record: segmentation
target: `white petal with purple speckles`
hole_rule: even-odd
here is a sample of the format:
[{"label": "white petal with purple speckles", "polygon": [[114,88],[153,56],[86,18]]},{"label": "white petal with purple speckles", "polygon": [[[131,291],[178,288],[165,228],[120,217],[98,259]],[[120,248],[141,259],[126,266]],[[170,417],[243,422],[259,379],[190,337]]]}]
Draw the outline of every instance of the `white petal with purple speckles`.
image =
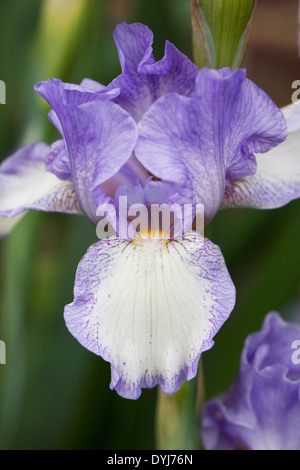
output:
[{"label": "white petal with purple speckles", "polygon": [[79,264],[74,289],[74,301],[65,307],[64,317],[69,330],[82,345],[111,363],[112,371],[111,388],[115,389],[122,397],[137,399],[141,393],[141,388],[151,388],[158,383],[165,393],[176,393],[184,379],[190,380],[196,375],[198,361],[201,353],[214,345],[212,339],[232,311],[235,300],[235,289],[227,270],[219,248],[195,232],[189,232],[182,238],[170,241],[160,238],[148,238],[142,234],[130,243],[114,237],[99,242],[92,246]]}]

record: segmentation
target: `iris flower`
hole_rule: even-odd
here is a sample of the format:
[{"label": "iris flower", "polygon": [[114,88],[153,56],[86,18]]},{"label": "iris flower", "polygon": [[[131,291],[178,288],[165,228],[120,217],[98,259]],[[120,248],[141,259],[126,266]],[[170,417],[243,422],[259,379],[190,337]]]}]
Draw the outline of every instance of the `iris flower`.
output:
[{"label": "iris flower", "polygon": [[76,275],[73,302],[65,307],[64,316],[68,329],[82,345],[111,364],[111,388],[125,398],[138,399],[143,388],[152,388],[159,383],[164,393],[175,393],[183,381],[195,378],[200,354],[214,345],[213,338],[230,314],[235,304],[235,288],[228,272],[220,249],[184,222],[182,233],[166,232],[150,224],[147,230],[133,232],[133,236],[120,236],[120,220],[132,227],[132,220],[120,211],[119,197],[125,195],[130,204],[144,206],[149,212],[153,205],[165,204],[170,208],[188,203],[204,205],[205,224],[209,223],[220,208],[230,206],[278,207],[300,196],[299,113],[288,107],[287,117],[296,113],[297,126],[287,128],[291,133],[286,142],[287,126],[285,117],[266,94],[246,78],[244,70],[200,70],[168,41],[163,59],[155,62],[152,52],[152,33],[145,25],[121,23],[114,33],[122,70],[121,74],[106,87],[87,78],[80,85],[68,84],[54,78],[37,84],[35,88],[52,107],[48,117],[61,134],[61,138],[49,146],[40,141],[29,144],[4,161],[0,169],[0,200],[1,232],[4,236],[27,209],[84,214],[96,227],[101,220],[100,213],[105,207],[107,219],[116,233],[93,244],[79,264]]},{"label": "iris flower", "polygon": [[228,391],[222,397],[209,401],[204,408],[202,434],[206,450],[233,450],[237,449],[260,450],[300,450],[300,365],[299,354],[300,334],[300,325],[284,321],[277,312],[271,312],[266,316],[261,330],[248,336],[245,343],[241,358],[239,375]]}]

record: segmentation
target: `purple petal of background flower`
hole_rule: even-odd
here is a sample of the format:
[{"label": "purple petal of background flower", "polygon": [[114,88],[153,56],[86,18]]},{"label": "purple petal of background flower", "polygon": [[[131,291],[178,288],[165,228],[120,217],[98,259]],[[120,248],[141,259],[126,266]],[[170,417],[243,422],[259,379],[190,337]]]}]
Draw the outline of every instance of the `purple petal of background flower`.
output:
[{"label": "purple petal of background flower", "polygon": [[300,340],[300,325],[286,323],[277,312],[271,312],[266,317],[261,330],[249,336],[246,340],[241,359],[239,375],[227,393],[220,398],[209,401],[205,406],[203,413],[202,435],[205,448],[209,450],[219,449],[282,450],[300,450],[300,361],[293,360],[293,343]]}]

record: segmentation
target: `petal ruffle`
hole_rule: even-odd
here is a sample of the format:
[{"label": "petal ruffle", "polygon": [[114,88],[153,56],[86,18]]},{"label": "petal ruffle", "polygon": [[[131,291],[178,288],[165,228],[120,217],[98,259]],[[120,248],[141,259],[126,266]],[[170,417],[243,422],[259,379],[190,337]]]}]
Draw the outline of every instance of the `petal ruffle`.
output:
[{"label": "petal ruffle", "polygon": [[[67,86],[58,80],[51,79],[36,86],[36,90],[47,100],[52,107],[60,123],[70,162],[73,183],[81,209],[90,220],[96,225],[97,221],[96,211],[98,204],[109,203],[111,199],[101,190],[101,184],[108,180],[117,173],[120,169],[131,157],[137,138],[137,129],[132,117],[123,109],[116,104],[110,101],[113,95],[110,89],[100,90],[99,93],[82,91],[81,86]],[[95,193],[98,200],[93,199]]]},{"label": "petal ruffle", "polygon": [[175,393],[179,388],[183,380],[190,380],[196,375],[199,358],[202,352],[212,347],[214,336],[228,317],[233,308],[235,300],[235,289],[227,270],[219,248],[195,232],[189,232],[184,237],[170,241],[160,238],[148,238],[141,234],[130,243],[113,236],[92,245],[78,267],[74,291],[74,301],[65,307],[64,317],[69,330],[82,345],[111,363],[112,374],[111,385],[120,395],[127,398],[136,399],[140,396],[142,388],[151,388],[159,383],[164,393]]},{"label": "petal ruffle", "polygon": [[71,213],[81,213],[72,183],[68,181],[61,181],[53,174],[46,170],[44,160],[45,156],[49,150],[48,146],[41,142],[35,142],[20,149],[11,156],[4,160],[0,167],[0,217],[4,217],[15,218],[10,222],[6,222],[6,227],[2,224],[4,234],[11,228],[18,219],[14,217],[30,209]]},{"label": "petal ruffle", "polygon": [[193,63],[172,44],[167,41],[165,48],[165,55],[162,60],[155,62],[152,52],[153,35],[148,27],[140,23],[128,24],[124,22],[117,26],[114,35],[115,42],[118,50],[122,70],[122,74],[117,77],[109,86],[120,89],[120,93],[114,101],[124,108],[133,116],[138,122],[154,101],[164,94],[175,91],[179,94],[188,95],[194,94],[195,88],[195,80],[198,69]]},{"label": "petal ruffle", "polygon": [[59,179],[63,180],[72,181],[72,174],[69,156],[63,139],[56,141],[50,146],[49,150],[45,156],[45,162],[47,171],[54,173]]},{"label": "petal ruffle", "polygon": [[206,223],[214,216],[221,204],[224,196],[226,179],[255,172],[254,152],[265,152],[286,138],[286,124],[282,114],[266,94],[245,77],[245,71],[240,69],[233,72],[227,68],[218,71],[205,68],[199,71],[196,81],[196,96],[190,98],[172,94],[166,95],[153,104],[139,124],[139,139],[136,150],[136,156],[151,173],[160,178],[178,183],[187,188],[192,188],[195,203],[204,204]]},{"label": "petal ruffle", "polygon": [[60,101],[58,99],[63,99],[64,103],[71,105],[78,106],[85,103],[93,101],[104,101],[113,99],[118,95],[120,90],[115,87],[110,87],[109,89],[101,84],[89,79],[84,79],[80,85],[70,83],[66,83],[56,78],[53,78],[42,82],[37,83],[34,88],[53,108],[55,112],[55,107],[51,105]]},{"label": "petal ruffle", "polygon": [[280,207],[300,197],[300,105],[292,104],[282,110],[287,122],[288,136],[286,140],[278,146],[269,151],[266,155],[256,155],[257,167],[255,174],[241,179],[233,180],[226,189],[225,196],[222,203],[222,207],[248,207],[264,209],[271,209]]}]

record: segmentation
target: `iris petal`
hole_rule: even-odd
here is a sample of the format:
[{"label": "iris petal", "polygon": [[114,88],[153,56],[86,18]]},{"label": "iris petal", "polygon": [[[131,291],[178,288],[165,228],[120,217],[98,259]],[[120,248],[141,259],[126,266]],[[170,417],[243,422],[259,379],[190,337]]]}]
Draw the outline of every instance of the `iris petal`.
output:
[{"label": "iris petal", "polygon": [[79,264],[76,277],[73,302],[65,307],[64,317],[69,330],[82,345],[111,363],[112,373],[111,388],[115,389],[122,397],[136,399],[140,396],[142,388],[151,388],[159,384],[165,393],[176,393],[184,379],[189,380],[196,376],[198,360],[202,352],[212,347],[213,337],[229,315],[235,303],[235,289],[227,270],[219,248],[195,232],[189,232],[184,237],[170,241],[163,238],[140,234],[130,244],[116,237],[109,238],[93,245]]},{"label": "iris petal", "polygon": [[[44,162],[45,156],[49,150],[48,146],[41,142],[35,142],[20,149],[14,154],[6,159],[0,166],[0,215],[2,223],[0,223],[0,232],[6,234],[15,224],[19,219],[18,215],[30,209],[49,211],[72,213],[81,213],[72,182],[59,180],[55,175],[47,171]],[[15,218],[10,222],[4,221],[2,217]]]},{"label": "iris petal", "polygon": [[202,429],[202,436],[205,448],[209,450],[231,450],[238,449],[261,450],[300,450],[300,442],[299,422],[300,416],[300,366],[298,361],[293,362],[293,343],[299,341],[300,333],[300,325],[285,322],[277,312],[271,312],[265,317],[261,330],[249,335],[245,342],[240,363],[240,369],[236,379],[227,391],[220,396],[207,402],[203,410]]},{"label": "iris petal", "polygon": [[49,103],[55,112],[60,124],[69,158],[72,176],[72,180],[81,209],[92,223],[97,224],[96,212],[98,204],[110,203],[111,199],[107,196],[101,188],[101,184],[113,177],[130,158],[132,154],[137,138],[137,129],[132,117],[124,110],[116,104],[110,101],[112,97],[111,91],[107,90],[97,92],[82,90],[82,86],[77,86],[63,83],[58,80],[52,79],[36,85],[36,89]]},{"label": "iris petal", "polygon": [[293,104],[283,109],[283,113],[287,121],[288,135],[285,141],[265,154],[256,154],[257,168],[256,174],[232,181],[227,187],[222,204],[223,207],[248,207],[264,209],[271,209],[280,207],[300,197],[300,106]]},{"label": "iris petal", "polygon": [[186,97],[173,93],[164,96],[154,103],[139,124],[139,139],[136,149],[136,156],[140,161],[152,174],[165,180],[178,183],[186,190],[192,189],[194,203],[204,204],[206,224],[212,219],[220,207],[224,196],[226,183],[232,179],[255,172],[254,152],[265,152],[284,140],[286,136],[286,123],[281,112],[266,94],[245,77],[245,70],[239,69],[233,72],[229,69],[213,70],[203,68],[199,71],[196,81],[196,97]]},{"label": "iris petal", "polygon": [[165,48],[165,56],[159,61],[155,62],[152,52],[152,47],[153,35],[148,27],[140,23],[128,24],[124,22],[117,26],[114,35],[122,69],[122,73],[107,87],[120,88],[120,94],[113,100],[128,111],[134,118],[138,122],[154,101],[164,94],[175,91],[180,94],[186,95],[190,95],[194,94],[195,88],[195,80],[198,69],[193,63],[172,44],[167,41]]}]

